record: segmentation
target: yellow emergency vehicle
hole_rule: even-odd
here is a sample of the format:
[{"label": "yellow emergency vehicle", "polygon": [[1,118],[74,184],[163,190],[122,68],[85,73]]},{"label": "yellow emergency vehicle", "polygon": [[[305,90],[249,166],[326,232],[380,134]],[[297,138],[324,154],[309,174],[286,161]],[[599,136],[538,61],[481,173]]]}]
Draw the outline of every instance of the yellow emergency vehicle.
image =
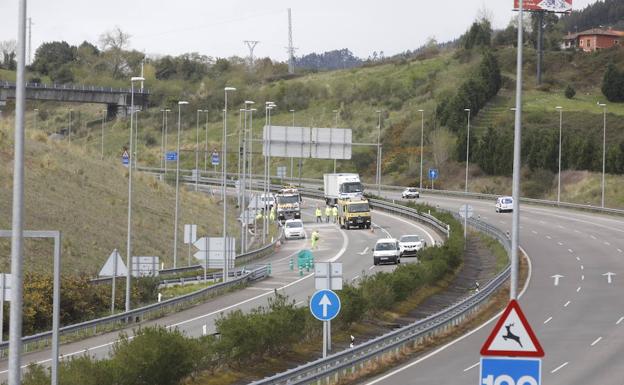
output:
[{"label": "yellow emergency vehicle", "polygon": [[340,199],[337,201],[338,215],[338,220],[341,228],[349,229],[354,227],[359,228],[365,228],[370,229],[371,225],[371,215],[369,203],[367,199],[362,197],[357,197],[355,198],[350,198]]}]

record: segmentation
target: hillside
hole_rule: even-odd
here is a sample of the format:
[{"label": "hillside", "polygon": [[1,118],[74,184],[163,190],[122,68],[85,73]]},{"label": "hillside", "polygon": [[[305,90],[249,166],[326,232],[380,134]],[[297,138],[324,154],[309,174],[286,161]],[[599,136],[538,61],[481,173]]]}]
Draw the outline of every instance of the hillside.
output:
[{"label": "hillside", "polygon": [[[118,161],[110,159],[100,160],[99,153],[87,151],[79,146],[56,142],[47,138],[46,133],[32,129],[27,130],[25,186],[25,229],[40,230],[61,230],[62,238],[63,274],[80,273],[96,274],[115,247],[119,250],[125,261],[127,218],[127,170]],[[133,249],[135,255],[158,255],[168,268],[172,266],[173,222],[175,190],[167,184],[146,175],[134,174],[133,221]],[[210,197],[181,190],[180,226],[186,223],[197,223],[199,236],[220,234],[222,212],[219,205]],[[0,228],[10,228],[11,221],[13,145],[12,119],[2,119],[0,125]],[[52,269],[51,245],[41,241],[26,241],[25,246],[26,269],[40,271]],[[0,268],[5,271],[9,270],[10,240],[0,240]],[[179,231],[178,263],[181,267],[187,265],[187,247],[182,242],[183,232]],[[230,231],[237,231],[234,225]]]}]

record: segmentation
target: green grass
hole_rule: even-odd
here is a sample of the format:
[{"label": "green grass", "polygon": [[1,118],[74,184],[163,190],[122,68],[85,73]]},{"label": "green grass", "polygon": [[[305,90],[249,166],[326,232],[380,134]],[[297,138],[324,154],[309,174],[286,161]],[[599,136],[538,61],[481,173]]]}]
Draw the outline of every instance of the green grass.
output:
[{"label": "green grass", "polygon": [[496,273],[501,272],[509,263],[509,258],[504,248],[497,240],[482,233],[478,233],[479,237],[484,246],[496,257]]},{"label": "green grass", "polygon": [[188,294],[211,286],[219,282],[201,282],[197,283],[193,283],[182,285],[174,286],[162,289],[160,292],[162,295],[162,299],[164,300],[187,294]]}]

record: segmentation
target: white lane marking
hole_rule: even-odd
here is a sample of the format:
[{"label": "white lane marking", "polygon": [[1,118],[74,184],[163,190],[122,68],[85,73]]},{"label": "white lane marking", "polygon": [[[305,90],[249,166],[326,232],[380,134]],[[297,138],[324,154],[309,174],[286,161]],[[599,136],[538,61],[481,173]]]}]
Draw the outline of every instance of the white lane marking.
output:
[{"label": "white lane marking", "polygon": [[580,269],[583,270],[584,270],[584,265],[580,265]]},{"label": "white lane marking", "polygon": [[563,246],[563,243],[562,242],[558,242],[558,243],[559,246]]},{"label": "white lane marking", "polygon": [[568,249],[569,253],[573,253],[573,250],[572,249]]},{"label": "white lane marking", "polygon": [[591,343],[590,346],[592,347],[594,346],[602,340],[602,337],[600,337],[598,338]]},{"label": "white lane marking", "polygon": [[354,281],[356,280],[361,276],[357,275],[351,280]]},{"label": "white lane marking", "polygon": [[538,232],[534,230],[531,231],[531,232],[536,235],[538,234]]},{"label": "white lane marking", "polygon": [[[459,342],[472,335],[499,318],[503,314],[504,310],[498,313],[478,327],[445,345],[422,357],[402,367],[398,368],[383,376],[377,379],[367,383],[364,385],[372,385],[385,380],[426,360],[427,359],[436,355]],[[527,256],[528,268],[528,275],[524,286],[518,297],[521,298],[529,287],[532,275],[532,263],[528,255],[522,247],[519,249]]]},{"label": "white lane marking", "polygon": [[364,255],[368,252],[369,248],[370,247],[366,247],[361,253],[357,253],[360,255]]},{"label": "white lane marking", "polygon": [[299,301],[295,303],[295,306],[300,306],[304,304],[306,302],[304,301]]},{"label": "white lane marking", "polygon": [[578,286],[576,291],[577,293],[580,292],[581,288],[579,285],[579,288]]},{"label": "white lane marking", "polygon": [[585,277],[583,274],[581,277],[582,282],[583,280],[584,282]]},{"label": "white lane marking", "polygon": [[617,250],[619,253],[623,253],[624,251],[622,249],[618,248]]},{"label": "white lane marking", "polygon": [[564,307],[568,307],[570,305],[571,301],[569,299],[564,305]]},{"label": "white lane marking", "polygon": [[564,363],[551,371],[551,374],[553,374],[560,370],[561,369],[569,364],[569,362],[566,362]]},{"label": "white lane marking", "polygon": [[579,233],[580,235],[581,232],[579,230],[575,229],[574,231],[575,233]]},{"label": "white lane marking", "polygon": [[580,257],[577,256],[576,259],[578,261],[582,260],[580,258]]},{"label": "white lane marking", "polygon": [[616,323],[616,325],[619,325],[623,320],[624,322],[624,317],[621,317]]},{"label": "white lane marking", "polygon": [[590,235],[590,238],[594,240],[598,239],[593,235]]},{"label": "white lane marking", "polygon": [[475,364],[470,366],[463,370],[463,372],[466,372],[480,365],[480,363],[478,362]]},{"label": "white lane marking", "polygon": [[505,222],[501,220],[499,220],[500,225],[501,224],[505,224]]},{"label": "white lane marking", "polygon": [[427,235],[432,245],[435,244],[435,240],[431,234],[429,230],[413,222],[397,217],[395,217],[383,212],[377,212],[377,214],[380,214],[388,217],[392,217],[392,219],[397,220],[410,225],[421,230],[421,231]]},{"label": "white lane marking", "polygon": [[557,227],[561,229],[565,229],[565,227],[561,225],[557,225]]},{"label": "white lane marking", "polygon": [[543,225],[547,223],[546,222],[542,220],[539,220],[539,223]]},{"label": "white lane marking", "polygon": [[544,321],[544,324],[546,324],[550,322],[553,318],[552,316],[550,317]]},{"label": "white lane marking", "polygon": [[605,240],[604,245],[610,246],[611,245],[610,242],[606,241]]},{"label": "white lane marking", "polygon": [[392,235],[385,229],[373,222],[372,221],[371,225],[374,229],[375,227],[377,228],[386,234],[388,238],[392,238]]},{"label": "white lane marking", "polygon": [[376,266],[373,265],[369,267],[369,270],[371,270]]},{"label": "white lane marking", "polygon": [[287,260],[294,257],[296,255],[301,251],[299,250],[297,250],[297,251],[283,258],[277,260],[276,262],[283,262],[281,261]]},{"label": "white lane marking", "polygon": [[546,238],[550,240],[552,239],[552,237],[548,235],[546,235]]},{"label": "white lane marking", "polygon": [[259,291],[267,291],[271,292],[275,289],[271,288],[270,288],[252,287],[254,286],[250,287],[247,287],[246,290]]},{"label": "white lane marking", "polygon": [[558,274],[557,274],[550,277],[554,279],[554,286],[558,286],[559,284],[560,279],[565,277],[565,276]]}]

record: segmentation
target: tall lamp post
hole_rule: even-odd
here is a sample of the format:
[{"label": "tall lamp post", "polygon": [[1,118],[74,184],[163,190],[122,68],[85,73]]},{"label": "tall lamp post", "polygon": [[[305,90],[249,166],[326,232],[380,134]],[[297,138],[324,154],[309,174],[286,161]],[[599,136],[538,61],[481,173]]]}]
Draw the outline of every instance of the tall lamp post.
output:
[{"label": "tall lamp post", "polygon": [[[467,132],[466,155],[466,161],[465,184],[465,193],[467,198],[468,188],[468,181],[469,161],[469,157],[470,135],[470,118],[471,110],[467,108],[463,110],[467,113]],[[464,205],[465,210],[464,215],[464,239],[468,238],[467,237],[467,228],[468,206],[468,201]]]},{"label": "tall lamp post", "polygon": [[275,103],[271,101],[267,101],[265,104],[265,125],[268,126],[268,131],[267,136],[264,141],[264,147],[266,155],[265,157],[264,178],[264,197],[263,207],[264,211],[263,220],[263,243],[266,243],[266,238],[268,226],[268,215],[267,211],[269,207],[268,206],[270,190],[270,172],[271,150],[271,138],[272,140],[270,117],[272,109],[276,107]]},{"label": "tall lamp post", "polygon": [[380,110],[375,111],[378,115],[378,129],[377,152],[377,168],[376,172],[377,186],[377,196],[381,196],[380,190],[381,180],[381,147],[380,143],[381,129],[381,115],[382,111]]},{"label": "tall lamp post", "polygon": [[598,103],[598,107],[599,106],[603,108],[603,143],[602,166],[602,170],[601,193],[601,207],[604,208],[605,206],[605,176],[606,154],[606,107],[607,107],[605,103]]},{"label": "tall lamp post", "polygon": [[[290,109],[289,112],[291,112],[292,116],[292,127],[294,133],[295,121],[295,111],[294,109]],[[291,158],[290,177],[292,182],[293,177],[294,159],[292,156]],[[299,166],[301,161],[299,159]]]},{"label": "tall lamp post", "polygon": [[[335,127],[338,128],[338,124],[339,110],[333,110],[333,111],[335,115]],[[336,173],[336,165],[337,161],[338,160],[334,159],[333,166],[333,173]],[[330,150],[331,148],[331,142],[330,144]],[[330,155],[331,157],[331,152]]]},{"label": "tall lamp post", "polygon": [[172,111],[169,109],[164,109],[164,141],[163,148],[164,166],[164,175],[166,178],[167,170],[167,162],[166,155],[168,143],[168,113]]},{"label": "tall lamp post", "polygon": [[557,204],[561,203],[560,202],[561,182],[561,169],[562,147],[562,113],[563,107],[559,106],[556,106],[555,109],[559,111],[559,133],[558,156],[558,177],[557,200]]},{"label": "tall lamp post", "polygon": [[197,109],[196,118],[196,138],[195,159],[195,190],[197,193],[198,189],[199,169],[199,118],[199,114],[205,110]]},{"label": "tall lamp post", "polygon": [[207,172],[207,168],[208,150],[208,114],[209,110],[205,108],[204,113],[206,114],[205,131],[205,137],[204,156],[204,172]]},{"label": "tall lamp post", "polygon": [[174,240],[173,267],[176,268],[177,266],[177,236],[178,232],[179,192],[179,182],[180,160],[180,142],[181,120],[181,106],[190,104],[186,101],[178,101],[178,111],[177,134],[177,139],[176,162],[176,186],[175,203],[174,226]]},{"label": "tall lamp post", "polygon": [[164,142],[165,132],[164,127],[165,111],[166,110],[162,109],[160,111],[162,116],[161,133],[161,152],[160,156],[161,160],[161,164],[160,165],[162,170],[164,167],[164,163],[166,162],[165,157],[165,147]]},{"label": "tall lamp post", "polygon": [[423,177],[423,153],[424,131],[424,110],[422,109],[417,110],[421,113],[421,132],[420,153],[421,157],[420,162],[420,170],[419,189],[423,190],[422,189]]},{"label": "tall lamp post", "polygon": [[104,152],[104,125],[106,118],[107,114],[107,110],[105,109],[102,110],[103,116],[102,114],[101,133],[101,160],[103,160]]},{"label": "tall lamp post", "polygon": [[131,262],[132,254],[132,174],[133,176],[132,165],[133,132],[134,102],[134,83],[137,81],[144,81],[144,78],[140,77],[131,77],[131,84],[130,130],[129,137],[129,150],[128,170],[129,174],[128,187],[128,202],[127,239],[127,253],[126,257],[127,261],[126,287],[125,300],[125,311],[128,312],[131,308],[131,286],[132,266]]},{"label": "tall lamp post", "polygon": [[227,239],[227,198],[226,194],[227,172],[227,122],[228,92],[237,90],[233,87],[224,87],[224,113],[223,142],[222,151],[223,155],[222,168],[222,181],[223,185],[222,188],[223,210],[223,234],[224,256],[223,282],[228,282],[229,266],[229,254]]}]

